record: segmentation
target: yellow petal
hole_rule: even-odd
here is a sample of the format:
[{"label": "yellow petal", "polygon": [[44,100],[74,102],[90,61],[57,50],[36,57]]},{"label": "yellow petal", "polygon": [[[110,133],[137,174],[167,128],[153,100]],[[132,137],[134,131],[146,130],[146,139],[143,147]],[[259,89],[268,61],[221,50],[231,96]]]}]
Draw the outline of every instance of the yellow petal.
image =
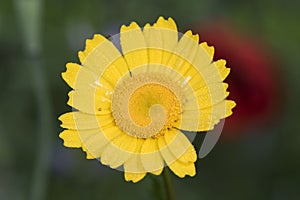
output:
[{"label": "yellow petal", "polygon": [[63,139],[64,141],[64,146],[74,148],[78,148],[82,147],[83,151],[86,152],[86,158],[88,159],[92,159],[96,158],[92,156],[88,151],[82,144],[81,138],[77,130],[64,130],[64,131],[60,133],[59,137]]},{"label": "yellow petal", "polygon": [[160,152],[163,158],[167,165],[168,165],[175,161],[176,159],[174,155],[172,153],[167,146],[167,145],[163,136],[158,138],[158,144]]},{"label": "yellow petal", "polygon": [[163,45],[164,49],[169,50],[173,50],[176,45],[178,41],[178,33],[176,24],[172,18],[168,18],[167,20],[162,17],[159,17],[159,18],[155,24],[153,26],[160,29],[162,36]]},{"label": "yellow petal", "polygon": [[148,48],[149,62],[150,63],[155,63],[163,65],[167,64],[178,41],[178,34],[176,25],[172,18],[170,18],[166,20],[162,17],[161,16],[153,26],[146,24],[143,31],[146,43]]},{"label": "yellow petal", "polygon": [[[186,77],[188,73],[192,78],[189,82],[195,89],[196,89],[212,83],[222,82],[222,77],[218,70],[216,66],[212,61],[213,57],[214,49],[213,47],[209,47],[205,42],[200,44],[197,50],[196,54],[192,63],[193,68],[190,68],[188,72],[186,72]],[[197,73],[194,72],[194,69],[196,69]],[[199,74],[196,78],[195,74]],[[199,84],[199,80],[201,80],[201,84]]]},{"label": "yellow petal", "polygon": [[163,43],[163,48],[162,63],[160,64],[165,65],[168,63],[168,62],[172,54],[171,52],[173,51],[178,42],[178,33],[176,24],[172,18],[168,18],[168,20],[166,20],[162,17],[159,17],[159,18],[155,24],[153,25],[155,28],[159,28],[159,30],[160,30]]},{"label": "yellow petal", "polygon": [[146,171],[143,166],[141,159],[141,149],[144,142],[144,139],[137,138],[137,147],[134,153],[133,152],[131,156],[126,162],[125,160],[124,167],[124,171],[130,173],[145,173]]},{"label": "yellow petal", "polygon": [[209,83],[222,82],[218,71],[215,65],[210,67],[212,61],[213,51],[213,47],[208,47],[206,43],[198,44],[199,39],[199,35],[193,35],[191,31],[187,31],[182,37],[177,45],[173,51],[173,54],[168,62],[168,66],[178,72],[186,80],[182,83],[183,85],[189,83],[195,91],[196,90],[205,86]]},{"label": "yellow petal", "polygon": [[69,93],[69,99],[67,103],[74,108],[85,113],[91,114],[94,115],[103,115],[111,113],[111,92],[107,91],[107,92],[104,90],[100,88],[95,88],[89,87],[89,88],[78,90],[74,90],[70,92]]},{"label": "yellow petal", "polygon": [[191,31],[187,31],[181,38],[177,45],[176,46],[173,52],[174,53],[168,63],[168,65],[180,73],[180,74],[185,75],[186,71],[191,67],[191,63],[192,64],[199,47],[198,43],[199,39],[199,35],[193,35]]},{"label": "yellow petal", "polygon": [[186,100],[183,106],[182,120],[181,124],[174,126],[182,130],[195,131],[204,131],[211,130],[214,126],[214,125],[218,123],[220,119],[225,118],[225,114],[221,114],[222,108],[225,112],[225,105],[222,106],[221,102],[225,102],[225,98],[230,94],[225,90],[228,88],[228,84],[221,82],[210,83],[201,87],[195,83],[191,85],[194,90],[186,90],[185,94]]},{"label": "yellow petal", "polygon": [[92,84],[97,80],[97,76],[91,71],[83,67],[78,64],[74,63],[67,63],[66,66],[67,69],[65,73],[64,71],[62,74],[63,79],[67,82],[70,87],[74,89],[82,88],[84,89],[88,87]]},{"label": "yellow petal", "polygon": [[161,154],[167,164],[168,165],[172,163],[177,160],[183,163],[194,162],[198,159],[197,158],[196,152],[193,146],[183,133],[179,131],[171,131],[166,133],[164,137],[160,137],[158,140],[158,144],[160,149]]},{"label": "yellow petal", "polygon": [[210,64],[213,59],[213,55],[214,49],[211,48],[213,47],[209,47],[206,42],[204,42],[200,44],[198,49],[196,58],[194,62],[196,68],[200,71],[202,69],[206,67]]},{"label": "yellow petal", "polygon": [[112,168],[116,168],[122,165],[125,161],[129,159],[135,151],[137,147],[137,138],[133,137],[130,136],[125,133],[124,133],[120,135],[122,136],[117,137],[111,141],[107,148],[104,150],[101,156],[101,160],[102,164],[108,165]]},{"label": "yellow petal", "polygon": [[196,94],[199,105],[199,109],[203,109],[217,104],[224,100],[229,94],[230,93],[225,90],[228,88],[228,84],[220,82],[219,83],[211,84],[205,87],[203,87],[196,91],[195,94]]},{"label": "yellow petal", "polygon": [[[236,105],[234,101],[229,100],[225,100],[217,104],[207,108],[199,110],[199,112],[194,110],[188,110],[183,113],[183,117],[187,120],[194,120],[195,116],[195,113],[199,113],[199,123],[197,132],[198,131],[207,131],[213,129],[214,127],[220,120],[229,116],[232,114],[232,110],[235,106]],[[197,130],[190,130],[190,128],[184,124],[181,124],[181,128],[184,130],[195,131]]]},{"label": "yellow petal", "polygon": [[150,173],[156,175],[160,175],[162,172],[164,168],[161,168],[161,169],[154,171],[150,171]]},{"label": "yellow petal", "polygon": [[226,61],[222,59],[219,60],[214,62],[213,64],[215,65],[219,72],[221,79],[223,80],[228,76],[230,72],[230,68],[226,68]]},{"label": "yellow petal", "polygon": [[[175,125],[175,127],[179,128],[183,130],[194,131],[205,131],[210,130],[222,119],[230,115],[232,108],[236,105],[228,105],[232,104],[224,100],[230,94],[225,90],[228,88],[228,84],[221,82],[216,83],[211,83],[203,87],[201,87],[192,92],[186,93],[187,101],[183,106],[182,121],[185,123],[181,123],[180,126]],[[196,120],[199,122],[195,130],[195,123],[193,127],[189,122],[193,122]]]},{"label": "yellow petal", "polygon": [[[216,62],[212,62],[207,66],[201,69],[201,72],[199,69],[199,74],[200,72],[201,76],[205,78],[205,81],[206,85],[211,85],[209,84],[221,82],[224,80],[225,75],[228,75],[229,72],[226,67],[226,69],[223,68],[222,70],[224,71],[220,71],[219,67],[216,64]],[[217,62],[218,65],[223,64],[225,64],[221,62]]]},{"label": "yellow petal", "polygon": [[202,87],[206,86],[210,83],[222,82],[221,78],[217,69],[215,66],[210,66],[212,61],[212,49],[210,52],[206,52],[210,49],[205,43],[198,45],[198,35],[194,35],[189,31],[185,33],[185,34],[177,45],[176,50],[177,54],[173,55],[168,64],[170,66],[183,76],[185,80],[184,84],[189,83],[195,91]]},{"label": "yellow petal", "polygon": [[[194,161],[196,160],[195,155],[196,157],[195,152],[191,144],[189,144],[188,148],[184,148],[186,149],[183,155],[182,155],[176,158],[174,153],[178,153],[178,151],[173,148],[179,145],[174,145],[172,144],[174,139],[170,140],[170,138],[162,137],[158,140],[159,142],[159,146],[163,157],[169,167],[176,175],[180,177],[184,177],[185,175],[194,176],[196,172],[195,171]],[[176,140],[175,144],[178,143]],[[177,136],[178,138],[182,136]],[[169,143],[165,142],[168,141]],[[166,135],[168,134],[167,132]],[[172,149],[173,151],[170,150]]]},{"label": "yellow petal", "polygon": [[146,44],[148,49],[149,63],[154,63],[161,64],[162,60],[163,50],[163,45],[162,36],[160,28],[156,28],[147,24],[146,24],[143,30],[143,32],[145,39]]},{"label": "yellow petal", "polygon": [[212,46],[208,46],[207,42],[204,42],[200,44],[200,48],[201,47],[206,51],[207,55],[211,61],[213,59],[214,51],[214,47]]},{"label": "yellow petal", "polygon": [[142,148],[141,149],[141,159],[144,169],[149,172],[158,173],[163,169],[164,165],[164,163],[160,153],[158,147],[157,139],[151,138],[147,138],[143,144]]},{"label": "yellow petal", "polygon": [[82,63],[83,63],[88,55],[100,44],[106,40],[102,35],[96,34],[95,34],[93,38],[94,39],[87,39],[86,42],[85,50],[84,51],[80,51],[78,54],[79,58],[81,62]]},{"label": "yellow petal", "polygon": [[103,130],[107,128],[109,128],[113,126],[116,126],[115,121],[111,113],[110,114],[102,115],[98,115],[96,116],[98,123],[102,130]]},{"label": "yellow petal", "polygon": [[227,100],[225,101],[226,109],[225,116],[227,117],[233,114],[232,110],[236,105],[237,104],[233,101],[231,100]]},{"label": "yellow petal", "polygon": [[182,178],[186,176],[187,175],[191,176],[191,177],[195,176],[196,172],[195,165],[193,162],[185,163],[184,163],[180,161],[176,161],[167,166],[179,177]]},{"label": "yellow petal", "polygon": [[[154,27],[162,28],[164,29],[168,29],[172,30],[177,31],[177,27],[176,24],[172,18],[170,16],[167,20],[165,19],[161,16],[160,16],[157,21],[154,25]],[[172,43],[171,40],[168,42]]]},{"label": "yellow petal", "polygon": [[69,129],[76,129],[80,130],[93,129],[103,128],[108,127],[115,126],[113,116],[109,113],[110,114],[100,115],[93,115],[80,112],[71,112],[63,114],[58,119],[62,122],[61,127]]},{"label": "yellow petal", "polygon": [[167,165],[168,165],[181,158],[182,157],[183,161],[187,161],[185,159],[189,156],[181,157],[185,154],[183,153],[189,153],[188,151],[191,145],[191,144],[184,134],[180,132],[181,131],[174,129],[169,130],[165,135],[158,138],[158,144],[160,152]]},{"label": "yellow petal", "polygon": [[235,106],[236,105],[234,101],[229,100],[225,100],[215,105],[210,108],[208,108],[201,110],[200,114],[210,114],[214,117],[212,118],[221,119],[228,117],[232,114],[232,110]]},{"label": "yellow petal", "polygon": [[105,81],[113,88],[115,87],[117,83],[125,74],[129,73],[127,64],[126,63],[123,57],[120,57],[117,59],[106,68],[102,74],[99,80],[99,82],[104,83]]},{"label": "yellow petal", "polygon": [[70,112],[64,114],[59,117],[59,120],[62,122],[61,127],[71,129],[95,129],[99,128],[98,122],[96,116],[79,112]]},{"label": "yellow petal", "polygon": [[133,181],[131,182],[135,183],[141,180],[145,177],[146,173],[134,173],[124,172],[124,177],[126,181]]},{"label": "yellow petal", "polygon": [[[60,135],[60,139],[61,137],[64,141],[64,145],[67,147],[79,148],[82,147],[83,151],[86,152],[87,156],[86,154],[87,159],[93,159],[99,157],[99,152],[97,156],[95,153],[100,147],[104,147],[109,141],[105,138],[101,132],[102,131],[94,129],[92,130],[64,130]],[[102,139],[101,137],[99,138],[100,135],[102,134]],[[94,147],[90,146],[94,144]],[[89,153],[93,151],[93,154]],[[89,147],[87,149],[86,145],[87,146]]]},{"label": "yellow petal", "polygon": [[[196,90],[189,93],[186,93],[186,98],[189,100],[183,105],[183,110],[193,110],[202,109],[213,106],[214,105],[224,100],[229,94],[230,93],[225,90],[228,88],[228,84],[226,83],[219,82],[219,83],[210,84],[210,85],[199,88]],[[195,103],[199,104],[196,108]]]},{"label": "yellow petal", "polygon": [[134,69],[134,68],[148,64],[148,56],[147,47],[144,36],[140,27],[134,22],[133,22],[128,26],[123,25],[121,28],[120,33],[120,41],[122,49],[123,54],[127,63],[129,67],[129,69]]},{"label": "yellow petal", "polygon": [[197,158],[197,156],[196,151],[193,145],[190,145],[186,152],[180,157],[179,158],[178,160],[184,163],[192,162],[196,162]]},{"label": "yellow petal", "polygon": [[174,155],[175,159],[176,160],[183,156],[186,151],[190,148],[191,144],[189,140],[187,138],[181,131],[174,129],[172,130],[174,131],[168,131],[164,136],[166,147],[164,148],[168,148],[170,152]]},{"label": "yellow petal", "polygon": [[[82,130],[78,130],[78,133],[81,139],[83,145],[85,149],[92,157],[97,158],[101,157],[101,156],[104,151],[108,146],[112,140],[122,135],[122,133],[118,131],[116,127],[111,127],[102,130],[100,129]],[[104,133],[105,131],[108,135],[109,133],[109,139]]]},{"label": "yellow petal", "polygon": [[127,65],[121,54],[111,41],[107,40],[104,36],[97,34],[96,34],[92,40],[87,40],[86,44],[86,48],[83,52],[79,52],[79,58],[83,66],[94,72],[98,77],[111,65],[115,62],[118,62],[118,68],[117,68],[120,72],[121,74],[128,69]]},{"label": "yellow petal", "polygon": [[59,137],[64,140],[64,146],[69,147],[76,148],[80,148],[82,145],[82,143],[77,131],[75,130],[64,130],[64,131],[60,133]]},{"label": "yellow petal", "polygon": [[89,153],[87,149],[83,146],[82,145],[82,149],[86,154],[86,159],[95,159],[95,157],[91,154]]}]

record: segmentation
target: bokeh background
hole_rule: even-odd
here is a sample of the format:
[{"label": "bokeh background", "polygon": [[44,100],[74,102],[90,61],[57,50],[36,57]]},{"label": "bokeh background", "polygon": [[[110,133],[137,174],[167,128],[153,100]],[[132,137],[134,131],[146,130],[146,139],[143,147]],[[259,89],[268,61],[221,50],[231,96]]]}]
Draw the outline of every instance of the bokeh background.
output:
[{"label": "bokeh background", "polygon": [[[92,37],[94,33],[115,34],[121,24],[129,24],[133,19],[143,26],[147,21],[152,23],[161,15],[167,17],[172,16],[177,23],[179,30],[183,32],[189,29],[199,33],[201,40],[207,40],[209,45],[216,45],[216,56],[227,60],[232,73],[229,79],[231,96],[238,104],[232,118],[226,120],[225,128],[217,145],[208,156],[197,161],[197,176],[181,179],[172,175],[177,199],[197,200],[206,199],[250,199],[295,200],[300,198],[300,132],[299,128],[300,92],[299,86],[300,68],[300,16],[299,12],[300,2],[292,0],[278,1],[267,0],[243,1],[233,0],[225,1],[219,0],[151,1],[93,0],[89,1],[75,0],[2,0],[0,4],[0,191],[0,200],[32,200],[123,199],[163,199],[162,178],[150,175],[138,184],[128,183],[124,181],[122,172],[112,170],[92,160],[86,160],[82,150],[64,148],[58,135],[61,130],[57,116],[72,109],[66,105],[68,88],[61,78],[60,73],[65,71],[65,62],[78,62],[77,51],[82,50],[86,39]],[[201,143],[201,137],[197,137],[195,144],[198,150]]]}]

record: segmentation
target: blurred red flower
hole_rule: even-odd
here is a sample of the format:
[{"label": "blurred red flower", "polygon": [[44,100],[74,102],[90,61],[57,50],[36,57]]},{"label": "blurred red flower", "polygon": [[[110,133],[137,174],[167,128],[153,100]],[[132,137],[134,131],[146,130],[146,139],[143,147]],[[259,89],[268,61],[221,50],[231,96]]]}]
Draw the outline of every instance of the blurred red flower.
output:
[{"label": "blurred red flower", "polygon": [[224,23],[210,23],[214,25],[201,26],[201,29],[197,28],[193,28],[199,32],[201,41],[207,41],[209,45],[215,46],[215,59],[217,60],[222,58],[227,61],[227,66],[231,68],[231,73],[225,81],[230,85],[229,89],[230,93],[229,98],[233,100],[237,103],[233,116],[229,117],[226,121],[224,129],[225,136],[232,136],[242,132],[243,128],[248,128],[252,126],[256,127],[272,119],[273,114],[278,105],[278,87],[279,89],[278,79],[274,63],[270,56],[270,52],[266,50],[264,44],[258,38],[251,38],[244,35],[233,30]]}]

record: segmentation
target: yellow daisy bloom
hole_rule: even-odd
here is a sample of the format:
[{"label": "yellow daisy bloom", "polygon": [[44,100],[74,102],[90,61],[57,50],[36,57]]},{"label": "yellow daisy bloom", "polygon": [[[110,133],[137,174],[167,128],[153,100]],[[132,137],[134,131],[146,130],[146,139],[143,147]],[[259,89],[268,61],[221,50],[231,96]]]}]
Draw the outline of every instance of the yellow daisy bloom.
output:
[{"label": "yellow daisy bloom", "polygon": [[81,148],[86,152],[88,159],[98,159],[103,164],[115,169],[121,167],[124,171],[125,180],[135,182],[144,178],[147,172],[160,176],[165,164],[179,177],[192,176],[196,175],[195,164],[197,157],[196,152],[190,141],[180,130],[199,132],[211,130],[220,120],[232,114],[232,108],[236,105],[233,101],[225,100],[230,92],[226,92],[228,85],[222,81],[228,76],[230,69],[225,67],[226,62],[223,60],[213,61],[214,48],[209,46],[204,42],[199,44],[199,36],[188,31],[179,38],[175,22],[170,18],[166,19],[161,17],[152,25],[146,24],[142,29],[134,21],[128,26],[122,25],[120,32],[121,53],[112,42],[101,35],[96,34],[93,39],[87,40],[85,50],[78,53],[81,64],[68,63],[66,72],[62,73],[63,78],[73,90],[69,94],[68,104],[77,110],[60,115],[61,126],[65,129],[60,135],[66,147]]}]

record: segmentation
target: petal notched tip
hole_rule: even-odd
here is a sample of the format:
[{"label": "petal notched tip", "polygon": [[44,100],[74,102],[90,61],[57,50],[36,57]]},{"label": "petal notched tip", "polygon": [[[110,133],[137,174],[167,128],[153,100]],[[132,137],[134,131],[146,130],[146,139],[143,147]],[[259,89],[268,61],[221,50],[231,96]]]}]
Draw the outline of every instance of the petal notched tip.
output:
[{"label": "petal notched tip", "polygon": [[135,22],[134,21],[132,22],[127,26],[126,25],[122,25],[120,31],[121,33],[127,31],[129,31],[135,29],[141,29],[139,25]]},{"label": "petal notched tip", "polygon": [[161,169],[155,171],[151,171],[150,173],[156,175],[160,175],[164,169],[165,168],[161,168]]},{"label": "petal notched tip", "polygon": [[166,19],[163,18],[165,17],[160,16],[157,21],[154,25],[155,27],[159,28],[163,28],[175,30],[177,31],[177,26],[174,20],[170,17],[166,20]]},{"label": "petal notched tip", "polygon": [[197,34],[192,34],[194,33],[190,30],[186,31],[182,37],[185,37],[192,40],[197,43],[198,46],[199,40],[199,35]]},{"label": "petal notched tip", "polygon": [[61,73],[61,76],[66,83],[72,88],[74,89],[75,83],[78,73],[79,72],[81,67],[80,65],[76,63],[71,63],[71,62],[66,64],[66,71]]},{"label": "petal notched tip", "polygon": [[187,175],[191,177],[195,176],[196,175],[196,171],[195,164],[192,162],[187,163],[183,163],[179,161],[176,161],[169,165],[169,167],[173,172],[176,175],[181,178],[183,178]]},{"label": "petal notched tip", "polygon": [[227,60],[221,59],[214,62],[214,63],[217,68],[219,73],[222,80],[222,81],[226,79],[226,78],[229,74],[231,70],[231,69],[226,67],[226,61]]},{"label": "petal notched tip", "polygon": [[144,29],[150,28],[151,26],[148,22],[146,25],[145,23]]},{"label": "petal notched tip", "polygon": [[200,45],[206,52],[212,61],[214,54],[214,52],[215,50],[213,46],[208,46],[207,42],[202,42]]},{"label": "petal notched tip", "polygon": [[85,50],[83,51],[79,51],[78,54],[79,59],[81,63],[84,63],[88,55],[101,43],[106,40],[108,40],[105,37],[99,34],[95,34],[92,39],[87,39],[86,42]]},{"label": "petal notched tip", "polygon": [[129,182],[132,181],[134,183],[136,183],[143,179],[146,175],[146,173],[134,173],[124,172],[124,176],[125,180]]},{"label": "petal notched tip", "polygon": [[95,157],[91,154],[89,152],[85,146],[82,146],[82,150],[86,153],[86,159],[95,159]]},{"label": "petal notched tip", "polygon": [[59,134],[59,136],[64,142],[64,146],[72,148],[78,148],[82,147],[82,143],[77,131],[73,130],[65,130]]},{"label": "petal notched tip", "polygon": [[226,116],[224,117],[228,117],[232,115],[233,114],[232,110],[235,106],[236,108],[236,103],[234,101],[230,100],[226,100]]}]

